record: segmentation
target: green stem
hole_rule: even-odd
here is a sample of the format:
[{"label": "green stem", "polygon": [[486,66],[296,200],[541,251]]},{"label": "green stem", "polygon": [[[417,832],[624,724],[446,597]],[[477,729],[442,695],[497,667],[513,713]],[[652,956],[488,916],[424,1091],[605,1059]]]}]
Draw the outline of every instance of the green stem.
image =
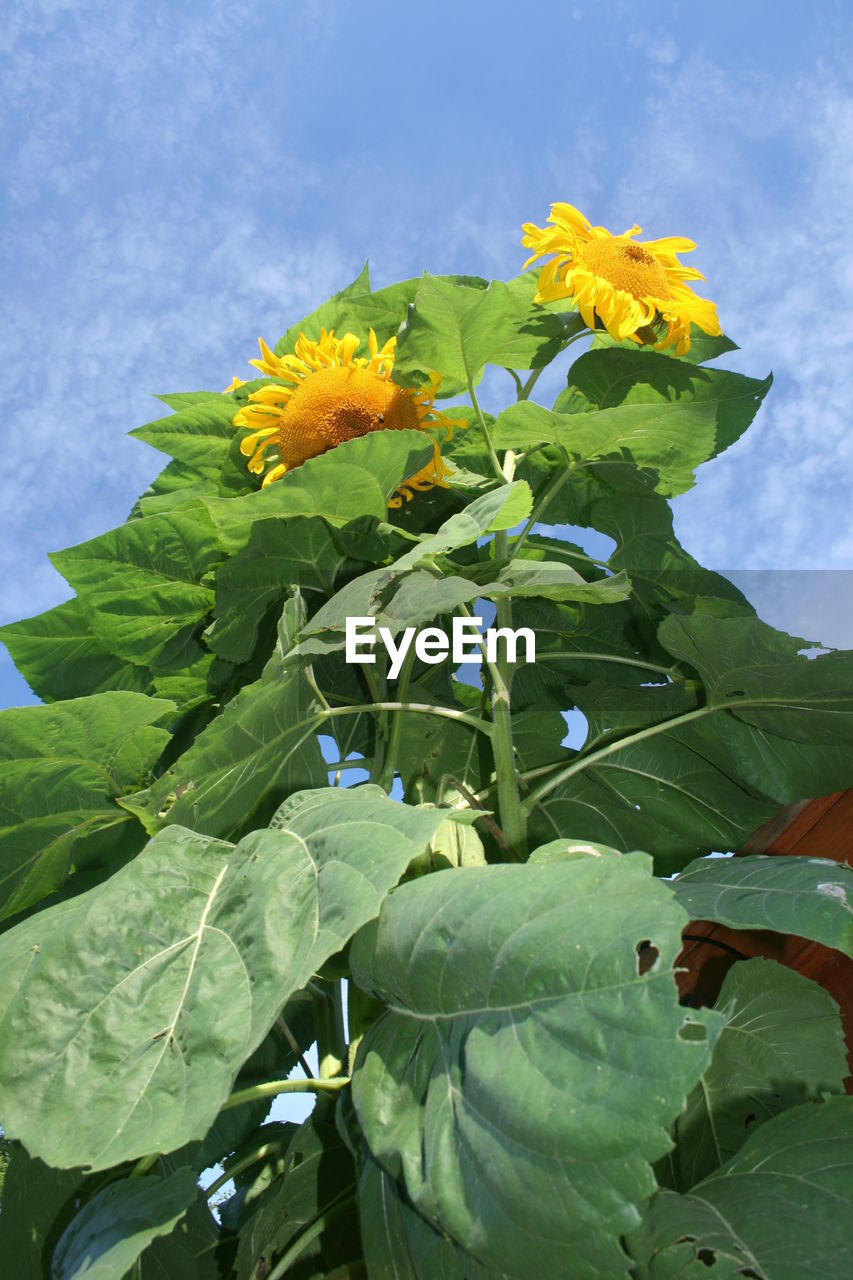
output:
[{"label": "green stem", "polygon": [[269,1276],[267,1280],[280,1280],[287,1272],[291,1265],[312,1241],[322,1234],[330,1225],[350,1209],[357,1201],[356,1194],[346,1195],[350,1188],[346,1188],[344,1193],[346,1197],[317,1218],[298,1238],[285,1253]]},{"label": "green stem", "polygon": [[[495,663],[490,664],[491,684],[491,710],[494,729],[492,744],[495,764],[500,827],[508,844],[518,859],[523,860],[527,852],[526,815],[520,804],[512,730],[510,700],[511,672],[505,645],[503,658],[497,652]],[[498,628],[512,628],[512,607],[510,597],[501,597],[496,602]],[[506,529],[495,532],[495,559],[500,562],[508,559],[508,543]],[[516,458],[512,449],[505,453],[501,475],[506,483],[511,483],[514,474]]]},{"label": "green stem", "polygon": [[506,370],[512,378],[516,386],[518,398],[521,398],[523,387],[521,379],[516,371],[512,369],[507,369]]},{"label": "green stem", "polygon": [[528,399],[538,379],[544,371],[547,366],[541,366],[531,372],[529,377],[524,384],[519,386],[517,398],[519,402]]},{"label": "green stem", "polygon": [[276,1021],[277,1026],[284,1036],[296,1058],[299,1065],[304,1072],[306,1077],[311,1077],[311,1072],[298,1043],[287,1024],[282,1016],[279,1016]]},{"label": "green stem", "polygon": [[[528,399],[535,385],[539,378],[552,361],[533,370],[526,382],[522,385],[517,375],[513,374],[518,384],[518,392],[517,399],[520,401]],[[558,354],[565,350],[574,343],[588,336],[591,332],[583,323],[581,328],[566,339],[561,345]]]},{"label": "green stem", "polygon": [[508,483],[496,452],[486,423],[478,402],[470,375],[467,380],[467,386],[472,405],[483,434],[492,467],[498,480],[502,483]]},{"label": "green stem", "polygon": [[567,653],[547,653],[537,657],[537,663],[545,663],[559,661],[596,661],[624,665],[669,677],[673,676],[673,669],[644,661],[620,656],[597,652],[575,651]]},{"label": "green stem", "polygon": [[274,1141],[263,1145],[228,1168],[211,1184],[205,1190],[205,1197],[209,1200],[224,1186],[243,1171],[272,1153],[282,1149],[282,1142]]},{"label": "green stem", "polygon": [[[403,716],[398,714],[393,717],[381,772],[374,780],[388,792],[392,788],[402,731]],[[415,657],[415,647],[410,646],[403,663],[397,683],[397,696],[401,704],[405,701]]]},{"label": "green stem", "polygon": [[534,525],[540,520],[544,512],[552,500],[571,476],[571,466],[558,472],[537,500],[529,518],[514,544],[510,556],[510,560],[517,557]]},{"label": "green stem", "polygon": [[307,1092],[324,1093],[337,1093],[349,1083],[348,1077],[339,1076],[334,1078],[281,1080],[266,1082],[240,1090],[232,1094],[223,1105],[222,1111],[231,1109],[246,1102],[266,1099],[282,1094]]},{"label": "green stem", "polygon": [[619,750],[705,716],[717,708],[706,705],[645,728],[627,736],[615,739],[606,746],[574,760],[571,765],[563,767],[527,795],[522,805],[524,812],[528,813],[538,802],[571,777]]},{"label": "green stem", "polygon": [[159,1158],[159,1153],[155,1153],[141,1158],[134,1167],[128,1177],[134,1179],[144,1176],[151,1168]]},{"label": "green stem", "polygon": [[319,723],[328,718],[340,715],[357,714],[374,711],[399,711],[440,716],[463,723],[491,737],[493,727],[487,722],[466,713],[439,705],[390,701],[383,701],[352,706],[330,708],[328,712],[318,713],[314,720]]},{"label": "green stem", "polygon": [[[370,771],[370,782],[376,782],[378,777],[383,771],[389,727],[388,714],[383,710],[378,716],[375,726],[375,749]],[[384,659],[381,655],[377,660],[381,665],[377,675],[367,664],[363,668],[363,675],[374,704],[378,706],[385,700],[387,691],[385,679]]]}]

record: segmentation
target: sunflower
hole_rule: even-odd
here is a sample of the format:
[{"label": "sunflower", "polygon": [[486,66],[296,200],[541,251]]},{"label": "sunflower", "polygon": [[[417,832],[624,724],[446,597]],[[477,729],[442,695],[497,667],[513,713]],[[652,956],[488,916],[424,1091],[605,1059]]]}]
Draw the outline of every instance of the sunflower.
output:
[{"label": "sunflower", "polygon": [[696,246],[690,239],[673,237],[644,242],[635,241],[642,229],[636,225],[617,237],[602,227],[591,225],[575,207],[564,203],[552,204],[548,227],[540,228],[530,222],[523,225],[522,245],[534,250],[525,267],[540,257],[554,255],[540,270],[536,300],[542,302],[572,297],[587,327],[594,328],[596,314],[614,340],[630,339],[640,344],[654,340],[656,349],[674,346],[677,357],[689,351],[691,321],[709,335],[721,335],[715,304],[696,295],[684,281],[705,279],[699,272],[680,263],[676,254],[692,251]]},{"label": "sunflower", "polygon": [[[356,356],[362,340],[351,332],[337,339],[332,331],[321,330],[319,342],[300,334],[293,352],[279,357],[260,339],[261,359],[249,362],[275,381],[250,393],[247,404],[233,418],[234,425],[251,431],[241,442],[240,451],[249,458],[248,471],[264,475],[263,488],[297,466],[343,442],[379,430],[443,428],[447,440],[455,426],[467,425],[447,417],[432,407],[441,376],[433,373],[429,389],[411,390],[391,381],[396,342],[394,336],[380,349],[373,329],[368,332],[368,355]],[[428,465],[402,483],[388,505],[398,508],[416,492],[446,486],[445,477],[451,473],[442,459],[438,440],[433,439],[433,459]]]}]

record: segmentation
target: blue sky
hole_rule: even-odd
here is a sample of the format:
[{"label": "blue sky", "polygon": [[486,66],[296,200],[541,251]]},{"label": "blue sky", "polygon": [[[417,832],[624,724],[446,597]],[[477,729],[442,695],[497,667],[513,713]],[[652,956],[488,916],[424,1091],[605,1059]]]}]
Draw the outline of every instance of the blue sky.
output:
[{"label": "blue sky", "polygon": [[[3,457],[0,479],[0,621],[32,615],[71,594],[45,555],[117,525],[165,459],[123,433],[160,414],[151,393],[224,386],[234,373],[248,377],[259,334],[271,340],[370,262],[376,286],[429,269],[509,277],[521,268],[520,223],[545,220],[550,202],[565,199],[616,233],[637,222],[647,238],[687,234],[727,331],[742,347],[726,363],[752,375],[776,374],[770,398],[746,439],[702,471],[696,488],[675,502],[677,530],[687,548],[715,569],[752,571],[750,595],[763,598],[770,618],[837,644],[853,644],[846,574],[853,566],[853,534],[848,517],[853,470],[849,401],[853,267],[850,245],[853,192],[853,41],[847,4],[713,3],[462,3],[344,5],[336,1],[274,4],[75,0],[32,0],[3,14],[0,139],[5,188],[2,211]],[[0,664],[0,706],[28,699],[4,652]]]}]

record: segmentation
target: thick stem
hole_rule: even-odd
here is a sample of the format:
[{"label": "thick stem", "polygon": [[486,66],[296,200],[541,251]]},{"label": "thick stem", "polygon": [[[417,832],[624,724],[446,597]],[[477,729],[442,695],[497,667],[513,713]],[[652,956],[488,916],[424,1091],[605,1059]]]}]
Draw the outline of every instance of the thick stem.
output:
[{"label": "thick stem", "polygon": [[[383,772],[389,728],[389,720],[387,712],[383,711],[377,716],[375,724],[375,749],[370,771],[370,781],[375,783]],[[363,669],[363,674],[375,706],[385,702],[387,692],[385,678],[384,665],[378,669],[378,673],[374,673],[366,664]],[[383,658],[379,657],[378,662],[383,663]]]},{"label": "thick stem", "polygon": [[[491,685],[491,709],[494,728],[492,744],[496,770],[496,779],[500,827],[508,844],[519,861],[527,856],[527,838],[526,815],[520,805],[511,720],[510,693],[512,674],[505,644],[503,657],[497,652],[495,663],[490,665]],[[510,597],[501,597],[496,602],[498,628],[512,629],[512,610]],[[507,531],[501,530],[495,533],[495,557],[498,562],[507,560]],[[512,482],[516,459],[513,450],[505,453],[502,474],[507,484]]]},{"label": "thick stem", "polygon": [[347,1056],[343,1020],[340,981],[323,983],[320,989],[312,992],[312,1000],[319,1067],[320,1080],[329,1080],[341,1076]]},{"label": "thick stem", "polygon": [[[382,769],[375,781],[387,791],[391,790],[395,773],[402,729],[403,716],[399,713],[393,716]],[[404,704],[407,693],[415,656],[414,646],[410,646],[403,663],[397,683],[397,699]]]},{"label": "thick stem", "polygon": [[[500,827],[508,844],[517,858],[522,861],[526,855],[526,820],[520,804],[511,721],[510,698],[511,675],[505,647],[503,659],[498,652],[496,663],[490,665],[491,687],[491,709],[494,728],[492,744],[496,773],[496,782]],[[511,602],[507,597],[497,600],[497,623],[499,628],[512,628]],[[506,558],[506,533],[500,532],[495,534],[495,552],[497,558]]]},{"label": "thick stem", "polygon": [[156,1162],[159,1158],[159,1153],[155,1153],[140,1159],[128,1176],[132,1179],[144,1176]]},{"label": "thick stem", "polygon": [[321,1093],[337,1093],[349,1083],[349,1077],[337,1076],[333,1078],[280,1080],[265,1082],[240,1090],[232,1094],[223,1105],[222,1110],[228,1110],[247,1102],[272,1098],[281,1094],[308,1092]]}]

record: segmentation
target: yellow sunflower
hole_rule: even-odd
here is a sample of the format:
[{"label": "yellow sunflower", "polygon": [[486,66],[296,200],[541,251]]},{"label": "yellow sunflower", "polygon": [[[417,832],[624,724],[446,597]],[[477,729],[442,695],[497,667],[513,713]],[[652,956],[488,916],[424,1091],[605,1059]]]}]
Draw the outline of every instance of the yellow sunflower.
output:
[{"label": "yellow sunflower", "polygon": [[615,236],[601,226],[592,226],[575,207],[564,203],[552,204],[548,227],[540,228],[530,222],[523,225],[522,245],[534,250],[524,267],[541,257],[554,255],[540,270],[536,300],[541,302],[572,297],[587,327],[594,328],[596,314],[614,340],[631,339],[640,344],[662,335],[653,345],[658,349],[674,346],[678,357],[689,350],[691,321],[708,334],[718,336],[721,331],[714,303],[697,296],[684,281],[705,279],[699,272],[680,263],[676,254],[692,251],[696,246],[690,239],[674,237],[645,242],[635,241],[642,229],[636,225],[622,235]]},{"label": "yellow sunflower", "polygon": [[[411,390],[391,381],[396,342],[393,337],[380,349],[373,329],[368,336],[369,355],[356,356],[362,340],[351,332],[337,339],[332,331],[323,330],[319,342],[300,334],[292,354],[277,356],[260,338],[261,358],[250,362],[264,374],[277,380],[250,393],[248,403],[235,414],[233,425],[251,430],[240,445],[251,472],[264,475],[263,487],[281,478],[285,473],[345,441],[379,430],[444,428],[445,440],[450,438],[454,426],[465,425],[433,409],[434,399],[441,377],[432,374],[430,389]],[[433,439],[433,459],[428,465],[402,483],[388,505],[399,508],[415,492],[446,485],[445,477],[451,473],[442,458],[438,440]]]}]

